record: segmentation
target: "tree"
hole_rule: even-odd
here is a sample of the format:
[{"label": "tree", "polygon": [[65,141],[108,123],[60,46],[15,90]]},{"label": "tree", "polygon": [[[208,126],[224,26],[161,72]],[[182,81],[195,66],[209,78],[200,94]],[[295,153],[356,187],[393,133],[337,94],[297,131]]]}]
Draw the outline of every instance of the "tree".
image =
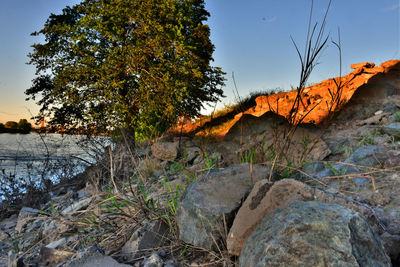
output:
[{"label": "tree", "polygon": [[41,98],[36,102],[42,107],[37,118],[50,117],[49,124],[75,127],[80,126],[109,128],[122,127],[141,134],[148,135],[155,131],[159,133],[163,131],[183,115],[190,117],[198,116],[204,103],[216,101],[223,96],[224,74],[220,68],[210,66],[214,49],[209,37],[210,33],[208,25],[203,24],[209,15],[205,9],[203,0],[155,0],[149,1],[127,0],[86,0],[72,7],[67,6],[60,15],[51,14],[43,28],[32,35],[44,35],[46,43],[33,45],[33,52],[28,55],[30,59],[29,64],[36,66],[36,76],[30,88],[25,92],[29,99]]},{"label": "tree", "polygon": [[13,130],[17,130],[18,128],[18,123],[14,121],[8,121],[5,123],[5,127]]},{"label": "tree", "polygon": [[5,131],[5,125],[2,123],[0,123],[0,133],[4,133]]},{"label": "tree", "polygon": [[21,132],[25,133],[29,133],[32,129],[32,127],[31,123],[30,123],[25,119],[20,119],[18,123],[18,128]]}]

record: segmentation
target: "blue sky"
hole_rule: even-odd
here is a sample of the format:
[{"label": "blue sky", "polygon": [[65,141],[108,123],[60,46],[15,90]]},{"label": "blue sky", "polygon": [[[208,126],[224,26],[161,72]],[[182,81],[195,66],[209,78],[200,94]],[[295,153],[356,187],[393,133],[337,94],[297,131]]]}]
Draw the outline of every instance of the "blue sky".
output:
[{"label": "blue sky", "polygon": [[[311,0],[246,0],[206,0],[206,8],[211,14],[208,23],[211,29],[211,39],[216,48],[213,65],[222,67],[227,74],[224,103],[233,103],[235,99],[233,91],[232,73],[234,73],[240,96],[246,96],[251,92],[278,89],[288,90],[298,83],[300,64],[294,47],[290,39],[291,35],[300,47],[304,47]],[[34,42],[39,42],[41,38],[29,36],[31,32],[41,29],[50,13],[59,13],[63,7],[79,2],[78,0],[67,1],[63,0],[2,0],[0,15],[0,122],[31,117],[30,113],[36,114],[39,108],[32,102],[25,102],[24,91],[29,87],[34,75],[34,68],[25,64],[28,60],[26,56]],[[343,68],[344,75],[351,71],[349,64],[368,61],[378,64],[391,59],[400,59],[399,27],[400,23],[400,0],[333,0],[328,16],[326,31],[333,40],[337,40],[337,30],[340,26],[342,46]],[[339,61],[337,49],[330,43],[319,58],[319,63],[308,82],[313,83],[339,75]],[[317,0],[314,6],[314,20],[321,20],[329,0]]]}]

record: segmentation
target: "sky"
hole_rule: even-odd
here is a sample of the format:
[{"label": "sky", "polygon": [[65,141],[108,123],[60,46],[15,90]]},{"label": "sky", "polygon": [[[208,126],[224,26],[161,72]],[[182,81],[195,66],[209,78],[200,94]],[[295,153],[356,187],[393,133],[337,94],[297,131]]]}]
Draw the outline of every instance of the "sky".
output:
[{"label": "sky", "polygon": [[[217,109],[237,101],[233,79],[234,76],[239,96],[244,97],[253,92],[273,90],[290,90],[298,85],[301,65],[291,38],[292,37],[301,50],[304,46],[312,0],[205,0],[206,8],[211,15],[208,21],[211,31],[211,40],[215,46],[213,65],[221,67],[227,74],[224,90],[226,97],[218,104]],[[338,42],[338,28],[340,32],[342,48],[342,66],[344,75],[351,72],[350,64],[368,61],[377,64],[393,59],[400,59],[400,0],[333,0],[327,17],[326,33],[329,37],[329,42],[319,58],[318,63],[308,82],[315,83],[339,75],[339,54],[331,40]],[[60,13],[65,6],[76,4],[80,0],[2,0],[0,12],[0,123],[12,120],[17,121],[22,118],[28,119],[37,114],[39,107],[32,101],[25,101],[25,90],[30,87],[31,81],[35,76],[34,67],[26,64],[32,43],[44,41],[39,37],[30,36],[31,33],[42,28],[50,13]],[[321,22],[329,0],[316,0],[313,9],[313,22]],[[203,112],[210,112],[210,107]]]}]

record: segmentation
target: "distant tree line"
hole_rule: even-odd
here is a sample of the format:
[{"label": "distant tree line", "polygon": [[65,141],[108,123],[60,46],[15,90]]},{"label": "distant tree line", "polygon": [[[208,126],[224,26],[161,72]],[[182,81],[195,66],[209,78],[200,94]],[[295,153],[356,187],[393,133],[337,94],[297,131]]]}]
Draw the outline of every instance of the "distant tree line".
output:
[{"label": "distant tree line", "polygon": [[18,123],[14,121],[7,121],[5,124],[1,123],[0,124],[0,133],[19,133],[28,134],[32,129],[32,125],[25,119],[20,119]]}]

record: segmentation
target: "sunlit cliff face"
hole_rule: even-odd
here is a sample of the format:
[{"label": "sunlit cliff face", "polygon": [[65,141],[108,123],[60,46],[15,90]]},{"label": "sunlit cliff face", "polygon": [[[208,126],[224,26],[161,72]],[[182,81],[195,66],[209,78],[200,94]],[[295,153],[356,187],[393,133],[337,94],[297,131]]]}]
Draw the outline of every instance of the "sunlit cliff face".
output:
[{"label": "sunlit cliff face", "polygon": [[[350,65],[355,70],[345,76],[333,78],[303,89],[300,98],[298,107],[294,112],[295,122],[319,124],[326,120],[335,112],[339,110],[348,103],[357,90],[358,95],[378,95],[385,90],[383,87],[389,85],[400,92],[400,60],[389,60],[376,67],[374,63],[361,63]],[[207,132],[221,139],[235,123],[241,118],[243,114],[249,114],[258,117],[269,111],[276,113],[287,118],[291,111],[298,92],[296,89],[290,92],[283,92],[266,96],[260,96],[255,99],[256,105],[244,112],[239,113],[231,120],[223,125]],[[195,122],[187,122],[177,127],[176,131],[187,133],[194,131],[208,120],[203,118],[203,121],[199,120]],[[198,133],[203,135],[208,133],[203,131]],[[365,101],[369,101],[367,96]]]}]

